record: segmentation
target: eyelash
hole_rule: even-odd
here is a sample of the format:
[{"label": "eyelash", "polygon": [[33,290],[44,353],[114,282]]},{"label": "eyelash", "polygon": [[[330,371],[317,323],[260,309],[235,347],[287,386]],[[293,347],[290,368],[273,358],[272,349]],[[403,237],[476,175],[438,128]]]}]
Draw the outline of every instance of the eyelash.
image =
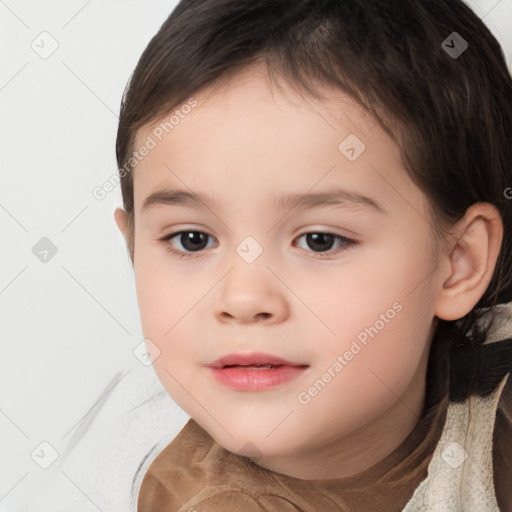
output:
[{"label": "eyelash", "polygon": [[[296,236],[299,238],[308,234],[318,234],[331,235],[344,244],[341,247],[334,251],[330,250],[322,253],[316,253],[312,251],[316,258],[321,259],[327,259],[327,257],[322,254],[326,254],[329,256],[335,255],[342,251],[358,246],[359,243],[344,236],[324,231],[309,231]],[[170,242],[175,237],[184,233],[200,233],[210,237],[212,236],[204,232],[196,230],[183,230],[181,231],[175,232],[158,239],[158,240],[164,244],[167,251],[172,254],[179,257],[179,259],[186,259],[196,257],[202,250],[190,253],[174,249],[173,248]]]}]

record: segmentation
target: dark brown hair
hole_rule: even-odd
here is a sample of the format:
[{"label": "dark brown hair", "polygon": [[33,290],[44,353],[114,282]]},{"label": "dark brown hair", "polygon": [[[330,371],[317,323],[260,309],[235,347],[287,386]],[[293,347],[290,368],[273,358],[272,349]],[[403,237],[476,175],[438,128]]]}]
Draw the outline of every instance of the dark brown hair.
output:
[{"label": "dark brown hair", "polygon": [[[324,99],[322,91],[332,87],[348,94],[373,115],[400,148],[406,172],[428,197],[434,238],[448,236],[450,227],[463,217],[468,207],[476,202],[489,202],[497,207],[504,225],[504,237],[494,274],[486,291],[472,311],[458,321],[439,321],[432,344],[427,375],[427,388],[439,390],[427,397],[426,409],[432,417],[449,378],[451,401],[462,401],[471,393],[488,394],[512,367],[511,343],[495,345],[503,348],[499,357],[483,344],[489,324],[477,326],[482,310],[512,300],[512,213],[505,192],[512,184],[512,80],[500,45],[479,17],[461,0],[260,0],[182,0],[149,43],[130,78],[122,100],[116,146],[116,154],[121,176],[123,206],[128,215],[127,242],[132,264],[134,260],[134,209],[132,172],[124,172],[133,150],[138,129],[163,117],[197,93],[254,64],[266,64],[270,76],[283,78],[298,91],[317,99]],[[460,36],[469,45],[459,56],[448,51],[461,42]]]},{"label": "dark brown hair", "polygon": [[[272,77],[282,77],[299,92],[323,100],[322,87],[333,87],[348,94],[372,114],[400,148],[406,172],[428,197],[435,239],[449,235],[449,228],[463,217],[468,207],[477,202],[489,202],[497,207],[504,223],[504,237],[493,277],[485,293],[472,311],[458,321],[439,321],[433,340],[442,338],[444,347],[454,351],[478,348],[485,339],[486,330],[475,325],[481,307],[489,308],[512,299],[512,214],[505,192],[512,184],[512,80],[500,45],[479,17],[460,0],[248,0],[182,0],[154,36],[143,53],[129,81],[122,100],[116,146],[117,161],[120,171],[130,159],[138,130],[169,113],[196,93],[253,64],[265,63]],[[128,215],[127,241],[132,264],[134,260],[134,212],[132,172],[120,172],[124,208]],[[459,36],[469,44],[460,55],[449,54],[445,41],[452,47]]]}]

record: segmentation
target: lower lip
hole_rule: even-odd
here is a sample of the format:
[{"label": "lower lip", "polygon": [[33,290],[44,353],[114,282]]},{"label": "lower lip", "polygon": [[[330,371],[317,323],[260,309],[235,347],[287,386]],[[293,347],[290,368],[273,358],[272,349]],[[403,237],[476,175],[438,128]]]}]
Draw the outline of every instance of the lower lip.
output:
[{"label": "lower lip", "polygon": [[246,369],[238,367],[211,368],[215,379],[219,382],[231,388],[239,390],[254,391],[263,390],[274,387],[294,379],[301,375],[308,366],[289,366],[283,365],[268,369]]}]

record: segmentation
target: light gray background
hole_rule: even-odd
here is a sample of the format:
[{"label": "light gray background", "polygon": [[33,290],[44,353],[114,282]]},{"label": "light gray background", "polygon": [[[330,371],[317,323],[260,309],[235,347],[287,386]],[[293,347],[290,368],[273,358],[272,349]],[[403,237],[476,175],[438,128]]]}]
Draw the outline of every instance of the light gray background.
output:
[{"label": "light gray background", "polygon": [[[0,0],[0,181],[0,328],[2,355],[0,363],[0,510],[15,511],[40,486],[46,472],[30,456],[43,440],[48,441],[59,453],[116,373],[142,367],[132,351],[143,340],[138,313],[132,269],[122,237],[114,222],[113,211],[122,201],[118,186],[103,200],[94,199],[92,191],[116,173],[115,144],[118,111],[123,89],[145,46],[176,5],[176,1],[42,1]],[[512,70],[512,0],[476,0],[469,2],[501,42]],[[33,247],[45,236],[57,247],[57,253],[44,263],[33,252]],[[184,416],[176,415],[176,432],[183,424]],[[53,55],[45,56],[52,44],[59,44]]]}]

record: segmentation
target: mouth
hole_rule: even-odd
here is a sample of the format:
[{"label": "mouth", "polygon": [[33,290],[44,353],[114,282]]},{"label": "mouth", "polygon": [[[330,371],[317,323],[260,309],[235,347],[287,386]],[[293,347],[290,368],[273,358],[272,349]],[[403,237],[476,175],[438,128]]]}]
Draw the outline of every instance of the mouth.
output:
[{"label": "mouth", "polygon": [[222,357],[208,365],[213,373],[214,378],[220,383],[236,390],[251,391],[259,391],[278,386],[294,379],[301,375],[310,365],[292,362],[272,355],[259,353],[253,353],[251,354],[232,354]]},{"label": "mouth", "polygon": [[260,353],[250,353],[246,354],[242,353],[236,354],[228,354],[207,365],[213,368],[236,367],[242,367],[254,369],[283,366],[310,366],[303,363],[292,362],[270,354]]},{"label": "mouth", "polygon": [[234,365],[224,365],[223,368],[239,368],[247,370],[256,370],[267,369],[271,369],[283,366],[285,365],[273,365],[269,364],[259,365],[240,365],[236,364]]}]

